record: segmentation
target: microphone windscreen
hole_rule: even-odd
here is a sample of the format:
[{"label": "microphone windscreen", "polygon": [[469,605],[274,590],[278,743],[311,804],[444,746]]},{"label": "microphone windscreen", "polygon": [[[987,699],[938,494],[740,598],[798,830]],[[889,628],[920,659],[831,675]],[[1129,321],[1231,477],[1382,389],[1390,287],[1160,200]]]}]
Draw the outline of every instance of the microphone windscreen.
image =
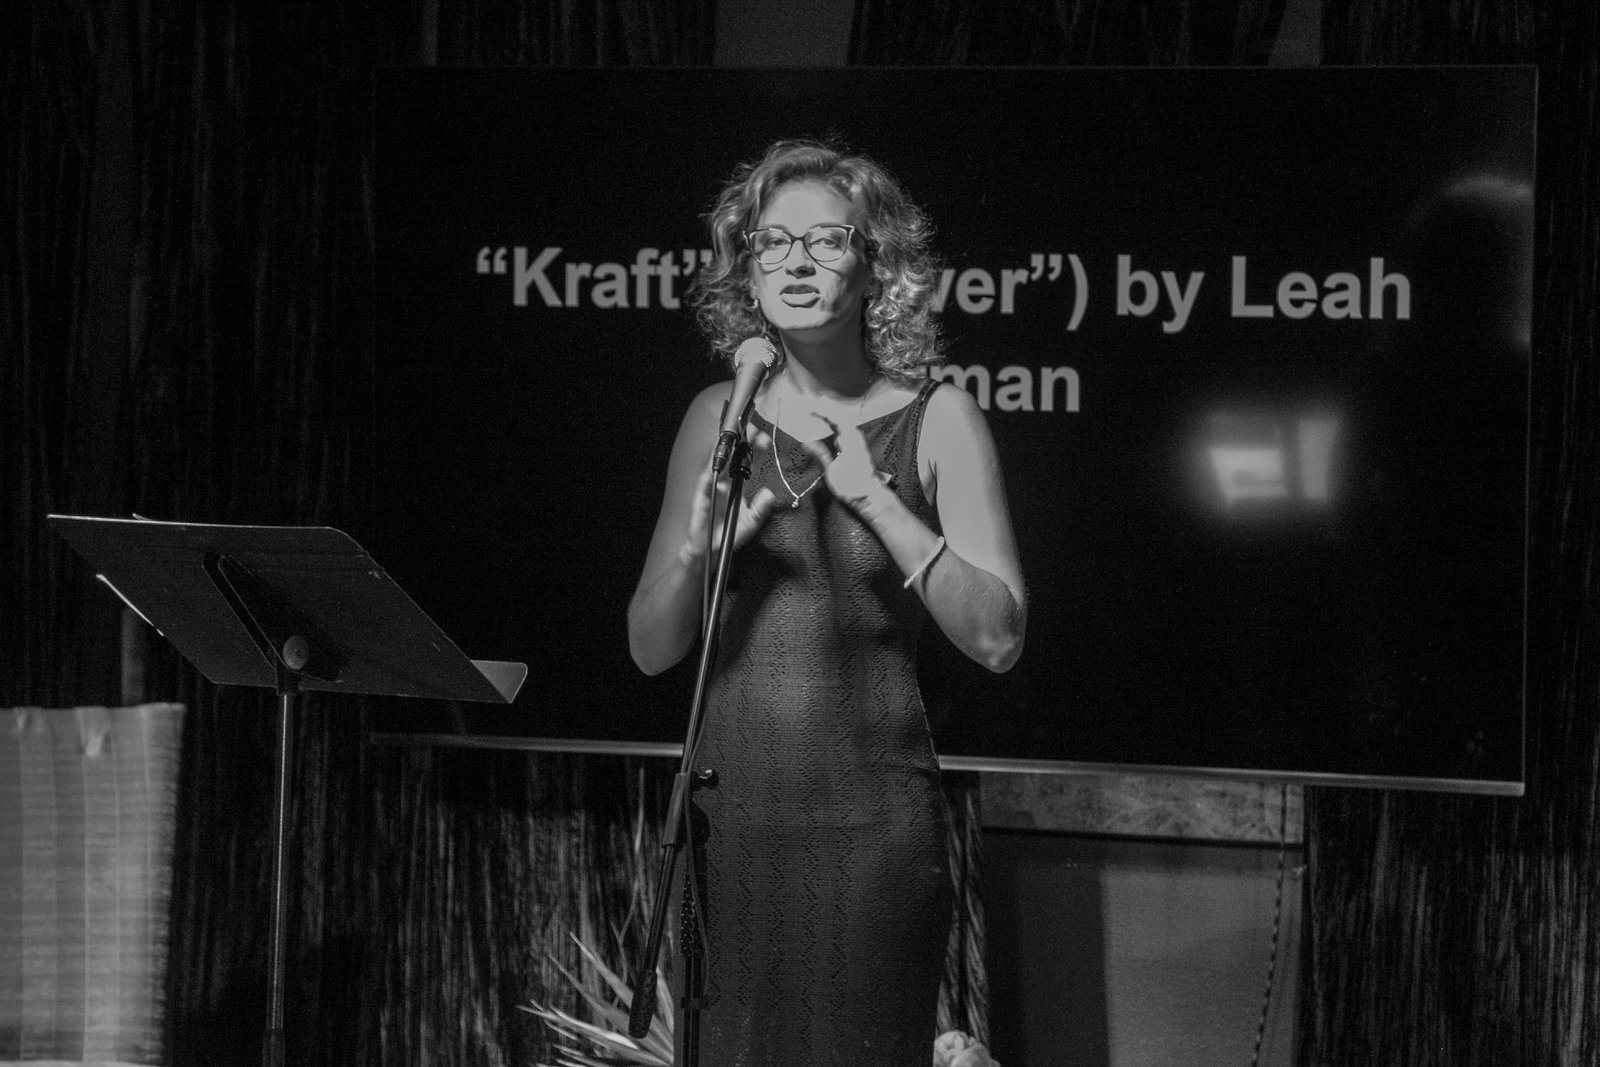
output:
[{"label": "microphone windscreen", "polygon": [[770,370],[778,358],[776,349],[768,338],[761,336],[747,338],[736,350],[733,362],[735,370],[753,360]]}]

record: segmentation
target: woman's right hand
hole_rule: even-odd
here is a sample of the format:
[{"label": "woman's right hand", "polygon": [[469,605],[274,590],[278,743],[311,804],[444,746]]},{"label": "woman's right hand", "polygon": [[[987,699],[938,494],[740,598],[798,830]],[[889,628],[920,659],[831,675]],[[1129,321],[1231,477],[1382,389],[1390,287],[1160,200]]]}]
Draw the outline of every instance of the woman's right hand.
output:
[{"label": "woman's right hand", "polygon": [[[714,526],[710,546],[721,544],[731,478],[726,471],[715,480],[709,459],[695,485],[694,501],[685,542],[679,551],[680,560],[691,567],[697,566],[705,559],[708,549],[707,529]],[[733,541],[735,550],[748,543],[776,508],[777,498],[769,488],[762,487],[740,507]],[[771,437],[752,426],[747,429],[747,437],[752,448],[765,450],[771,447]]]},{"label": "woman's right hand", "polygon": [[[731,480],[727,477],[712,478],[710,450],[718,436],[727,385],[707,387],[695,398],[681,423],[668,465],[667,483],[644,566],[628,609],[629,648],[637,665],[648,674],[656,674],[679,662],[692,648],[700,632],[708,531],[723,523]],[[740,510],[734,541],[735,547],[746,545],[776,508],[774,493],[764,488],[752,493]],[[770,437],[749,425],[746,438],[754,449],[770,449]]]}]

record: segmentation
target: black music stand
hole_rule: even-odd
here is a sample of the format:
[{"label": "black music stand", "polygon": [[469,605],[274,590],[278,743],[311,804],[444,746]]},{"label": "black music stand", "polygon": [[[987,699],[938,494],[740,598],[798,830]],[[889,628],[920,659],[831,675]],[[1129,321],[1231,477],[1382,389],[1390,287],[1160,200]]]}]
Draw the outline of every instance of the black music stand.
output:
[{"label": "black music stand", "polygon": [[47,521],[97,571],[97,576],[214,684],[272,688],[279,698],[273,803],[273,890],[269,963],[269,1015],[263,1053],[264,1067],[282,1067],[284,1052],[283,992],[286,808],[296,695],[306,691],[511,703],[527,674],[525,664],[469,660],[352,538],[333,528],[207,525],[50,514]]}]

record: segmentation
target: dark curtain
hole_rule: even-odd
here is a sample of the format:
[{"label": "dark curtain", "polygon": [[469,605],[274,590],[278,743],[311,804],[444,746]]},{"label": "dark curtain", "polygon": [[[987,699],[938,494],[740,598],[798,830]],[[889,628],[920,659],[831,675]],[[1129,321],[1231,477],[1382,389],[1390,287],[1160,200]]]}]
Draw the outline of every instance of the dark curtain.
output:
[{"label": "dark curtain", "polygon": [[0,184],[8,214],[0,258],[0,491],[0,675],[6,703],[59,703],[65,694],[92,700],[115,684],[114,613],[101,602],[83,604],[81,574],[63,547],[42,531],[45,512],[103,505],[115,496],[107,477],[108,441],[115,435],[115,388],[100,377],[84,335],[92,322],[88,267],[98,74],[107,26],[103,13],[88,3],[63,3],[33,13],[27,5],[7,5],[0,16],[0,110],[7,118],[0,128],[5,154]]},{"label": "dark curtain", "polygon": [[1304,1063],[1439,1066],[1600,1063],[1600,1004],[1593,994],[1600,967],[1600,829],[1600,714],[1596,646],[1600,586],[1595,568],[1600,385],[1596,375],[1596,299],[1600,253],[1600,108],[1600,36],[1595,5],[1498,2],[1435,4],[1402,0],[1328,0],[1322,27],[1325,61],[1350,64],[1537,63],[1540,80],[1531,448],[1526,797],[1501,799],[1419,794],[1307,790],[1308,870],[1301,1023]]},{"label": "dark curtain", "polygon": [[1054,0],[858,0],[849,56],[856,65],[1036,65],[1047,66],[1248,65],[1267,61],[1283,12],[1284,0]]},{"label": "dark curtain", "polygon": [[[269,693],[212,688],[141,624],[132,626],[42,521],[51,510],[219,522],[336,524],[361,539],[371,531],[371,77],[375,66],[420,64],[710,64],[712,0],[661,7],[641,0],[563,2],[184,4],[42,0],[0,6],[6,240],[0,263],[0,499],[0,703],[116,703],[158,693],[191,707],[183,760],[166,1010],[169,1064],[258,1063],[264,1026],[272,704]],[[290,1061],[324,1064],[526,1064],[550,1056],[544,1027],[515,1007],[533,997],[577,1007],[554,962],[580,970],[571,933],[618,957],[656,849],[662,771],[610,758],[369,747],[361,724],[383,701],[304,699],[291,805],[288,1026]]]},{"label": "dark curtain", "polygon": [[[373,529],[373,384],[371,75],[380,65],[710,65],[715,0],[505,0],[168,4],[139,0],[27,0],[0,6],[5,203],[12,206],[0,263],[0,584],[0,703],[54,705],[180,699],[192,709],[184,746],[166,1007],[170,1064],[258,1063],[265,1017],[273,703],[270,693],[211,687],[160,638],[129,618],[42,521],[52,511],[220,522],[336,525],[365,541]],[[368,746],[363,725],[385,714],[385,701],[304,697],[291,794],[287,1025],[290,1063],[518,1065],[552,1057],[545,1026],[516,1007],[531,1000],[579,1009],[560,966],[584,976],[574,934],[618,964],[637,957],[672,764],[609,757]],[[982,1033],[983,989],[975,776],[951,780],[952,859],[963,903],[948,954],[941,1022]]]}]

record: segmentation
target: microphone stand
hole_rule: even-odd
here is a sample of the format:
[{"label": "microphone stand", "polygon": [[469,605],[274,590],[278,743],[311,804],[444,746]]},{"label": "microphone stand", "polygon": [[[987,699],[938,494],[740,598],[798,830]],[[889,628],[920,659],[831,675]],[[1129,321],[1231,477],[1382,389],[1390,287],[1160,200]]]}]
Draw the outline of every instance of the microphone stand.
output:
[{"label": "microphone stand", "polygon": [[704,988],[704,945],[698,917],[699,908],[689,801],[694,788],[715,786],[716,770],[695,767],[709,680],[719,645],[721,607],[734,546],[734,536],[744,484],[750,472],[750,450],[741,424],[731,455],[730,489],[722,527],[723,533],[709,597],[704,600],[703,631],[698,671],[678,773],[675,777],[667,814],[659,871],[645,949],[634,976],[628,1034],[637,1040],[647,1035],[655,1009],[656,991],[655,972],[663,940],[666,910],[679,853],[690,845],[684,892],[680,951],[684,961],[679,1022],[675,1032],[674,1067],[699,1067],[699,1014]]}]

